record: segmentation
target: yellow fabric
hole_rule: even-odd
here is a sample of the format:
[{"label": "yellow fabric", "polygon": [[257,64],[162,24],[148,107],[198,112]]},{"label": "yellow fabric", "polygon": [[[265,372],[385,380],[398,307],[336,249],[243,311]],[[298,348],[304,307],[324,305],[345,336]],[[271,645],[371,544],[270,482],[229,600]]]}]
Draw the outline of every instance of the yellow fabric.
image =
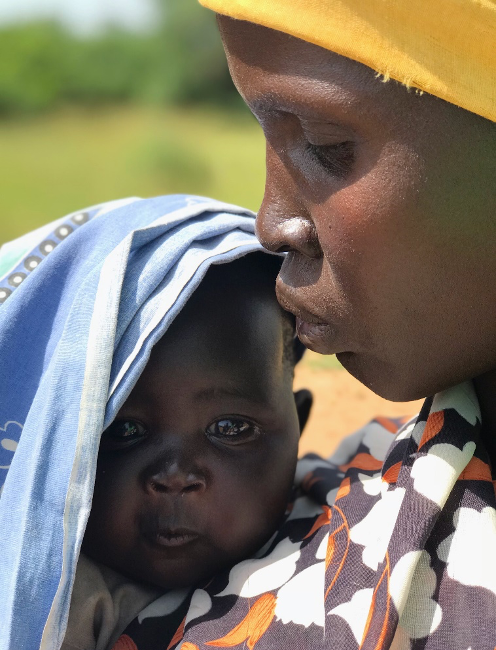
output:
[{"label": "yellow fabric", "polygon": [[201,4],[219,13],[279,30],[361,62],[383,75],[432,94],[496,122],[496,0],[200,0]]}]

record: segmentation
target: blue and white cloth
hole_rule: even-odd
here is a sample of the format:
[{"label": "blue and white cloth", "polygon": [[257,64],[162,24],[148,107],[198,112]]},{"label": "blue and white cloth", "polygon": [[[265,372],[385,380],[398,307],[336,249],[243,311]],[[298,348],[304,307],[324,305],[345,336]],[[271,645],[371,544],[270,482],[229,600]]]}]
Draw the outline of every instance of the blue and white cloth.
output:
[{"label": "blue and white cloth", "polygon": [[263,250],[254,235],[254,215],[242,209],[204,198],[178,195],[145,200],[133,199],[105,204],[72,214],[0,249],[0,441],[0,650],[58,650],[63,640],[77,560],[91,504],[100,435],[119,410],[145,366],[151,350],[193,292],[211,264],[229,262],[249,252]]}]

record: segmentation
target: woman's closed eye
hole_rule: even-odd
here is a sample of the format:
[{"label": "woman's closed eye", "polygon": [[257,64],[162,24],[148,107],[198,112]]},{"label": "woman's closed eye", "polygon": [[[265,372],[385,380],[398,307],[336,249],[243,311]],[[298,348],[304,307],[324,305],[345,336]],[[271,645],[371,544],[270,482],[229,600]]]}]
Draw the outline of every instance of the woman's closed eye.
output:
[{"label": "woman's closed eye", "polygon": [[351,172],[355,159],[354,143],[351,141],[345,141],[339,143],[327,145],[317,145],[310,142],[306,142],[306,151],[327,173],[341,180],[345,178]]},{"label": "woman's closed eye", "polygon": [[250,421],[235,417],[226,417],[214,421],[205,430],[206,435],[211,439],[227,444],[234,445],[252,441],[260,436],[262,432],[259,427]]},{"label": "woman's closed eye", "polygon": [[134,420],[126,420],[124,419],[115,421],[103,432],[100,445],[100,450],[109,451],[129,448],[147,436],[147,431],[142,424]]}]

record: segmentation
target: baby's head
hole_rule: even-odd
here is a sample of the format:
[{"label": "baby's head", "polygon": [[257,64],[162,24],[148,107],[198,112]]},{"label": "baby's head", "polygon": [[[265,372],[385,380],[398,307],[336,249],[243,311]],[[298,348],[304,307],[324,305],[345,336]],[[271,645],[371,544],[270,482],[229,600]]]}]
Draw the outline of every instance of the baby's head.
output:
[{"label": "baby's head", "polygon": [[[165,588],[194,585],[254,553],[271,535],[284,515],[295,471],[300,424],[292,390],[294,327],[290,316],[281,310],[275,298],[274,283],[280,265],[279,258],[256,252],[234,262],[209,268],[204,280],[152,352],[148,364],[112,425],[102,434],[93,504],[82,548],[89,556],[135,579]],[[300,419],[305,420],[309,407],[309,397],[300,395]]]}]

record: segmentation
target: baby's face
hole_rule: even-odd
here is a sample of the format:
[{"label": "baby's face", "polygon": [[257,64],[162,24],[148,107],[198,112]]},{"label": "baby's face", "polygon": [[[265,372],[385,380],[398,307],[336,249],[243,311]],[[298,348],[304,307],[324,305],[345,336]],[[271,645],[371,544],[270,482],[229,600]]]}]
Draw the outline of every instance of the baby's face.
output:
[{"label": "baby's face", "polygon": [[93,504],[82,549],[91,557],[137,580],[167,588],[194,585],[255,552],[272,534],[284,513],[294,474],[299,436],[299,427],[292,390],[290,369],[284,365],[281,316],[274,295],[236,290],[228,294],[194,297],[153,351],[149,363],[112,425],[102,434]]}]

